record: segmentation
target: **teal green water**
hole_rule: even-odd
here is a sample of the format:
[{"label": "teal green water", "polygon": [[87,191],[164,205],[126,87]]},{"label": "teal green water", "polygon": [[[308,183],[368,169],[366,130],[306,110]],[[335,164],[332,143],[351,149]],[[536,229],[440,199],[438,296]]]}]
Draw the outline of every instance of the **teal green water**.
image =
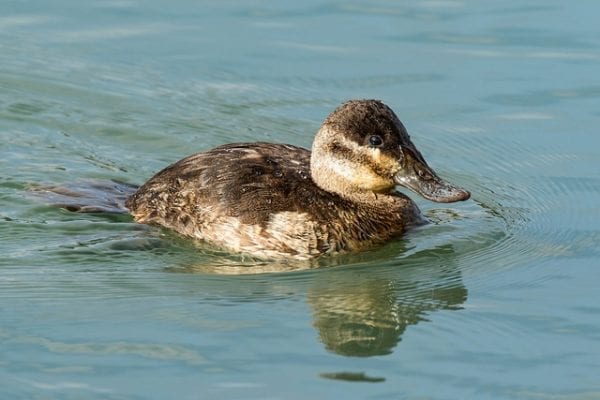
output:
[{"label": "teal green water", "polygon": [[[529,1],[496,2],[452,1],[298,2],[88,1],[4,0],[0,8],[0,399],[600,399],[600,150],[600,47],[599,2]],[[138,185],[166,165],[189,154],[226,142],[264,140],[308,146],[324,117],[346,98],[381,98],[396,111],[430,164],[444,177],[472,191],[472,201],[441,206],[413,197],[433,222],[380,249],[321,262],[318,269],[282,272],[280,264],[253,262],[224,254],[152,227],[137,225],[126,215],[74,213],[51,206],[31,193],[36,187],[114,180]]]}]

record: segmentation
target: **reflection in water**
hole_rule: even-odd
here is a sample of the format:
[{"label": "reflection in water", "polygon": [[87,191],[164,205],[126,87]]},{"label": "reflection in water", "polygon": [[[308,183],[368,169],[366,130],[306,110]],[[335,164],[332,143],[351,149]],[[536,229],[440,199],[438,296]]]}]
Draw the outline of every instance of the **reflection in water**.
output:
[{"label": "reflection in water", "polygon": [[[329,259],[330,265],[319,270],[298,275],[272,275],[273,279],[283,279],[289,284],[295,282],[302,285],[308,281],[306,297],[313,313],[313,325],[317,330],[320,339],[328,351],[345,356],[364,357],[391,354],[407,327],[426,319],[427,314],[436,310],[457,310],[467,300],[467,290],[463,285],[461,273],[456,266],[456,260],[460,255],[449,243],[406,255],[404,246],[400,242],[373,252],[367,252]],[[237,264],[230,256],[216,257],[212,254],[210,263],[169,268],[174,272],[226,275],[240,275],[249,278],[254,274],[303,270],[321,267],[325,265],[258,261],[254,262],[239,260]],[[228,282],[239,297],[240,282]],[[341,376],[333,379],[343,379],[345,372],[335,372]],[[346,268],[330,268],[342,264]],[[249,281],[245,279],[243,287],[247,287]]]},{"label": "reflection in water", "polygon": [[373,383],[384,382],[386,378],[380,377],[373,377],[369,376],[364,373],[342,372],[334,372],[330,373],[324,373],[320,374],[320,376],[327,379],[348,381],[353,382],[369,382]]},{"label": "reflection in water", "polygon": [[[467,299],[467,291],[462,282],[459,270],[442,268],[431,276],[432,269],[440,268],[440,265],[422,266],[418,267],[428,270],[426,274],[413,276],[417,271],[408,271],[406,278],[400,273],[394,272],[394,278],[358,276],[354,274],[332,273],[322,271],[324,276],[309,291],[307,298],[313,310],[314,325],[317,329],[321,340],[329,351],[342,355],[362,357],[390,354],[401,339],[401,336],[408,326],[425,319],[426,313],[439,309],[457,309]],[[451,247],[439,248],[434,252],[451,253]]]},{"label": "reflection in water", "polygon": [[389,354],[396,345],[407,324],[418,322],[419,315],[411,310],[403,314],[402,306],[396,302],[394,291],[392,284],[384,280],[371,280],[350,291],[345,290],[329,292],[326,288],[321,288],[311,291],[308,297],[314,313],[314,325],[318,330],[321,339],[328,350],[338,354],[349,356],[367,356]]}]

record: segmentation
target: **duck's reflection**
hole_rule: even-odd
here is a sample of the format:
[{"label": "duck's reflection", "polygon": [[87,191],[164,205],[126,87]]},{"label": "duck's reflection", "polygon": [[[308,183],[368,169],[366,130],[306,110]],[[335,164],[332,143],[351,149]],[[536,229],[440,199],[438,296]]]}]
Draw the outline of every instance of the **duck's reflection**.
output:
[{"label": "duck's reflection", "polygon": [[339,355],[364,357],[389,354],[393,351],[407,327],[425,319],[428,313],[438,309],[456,309],[466,300],[467,292],[458,273],[445,270],[431,281],[403,280],[401,272],[396,273],[397,278],[387,279],[380,277],[374,278],[346,276],[347,279],[363,279],[360,283],[355,281],[340,285],[339,276],[320,282],[308,291],[307,299],[313,311],[314,324],[326,349]]},{"label": "duck's reflection", "polygon": [[358,287],[353,288],[352,292],[345,290],[331,290],[325,287],[314,288],[308,295],[308,301],[313,310],[314,324],[326,349],[335,353],[348,356],[368,356],[389,354],[396,345],[407,324],[418,322],[418,314],[409,309],[406,313],[396,301],[397,297],[391,282],[383,280],[371,280]]},{"label": "duck's reflection", "polygon": [[[397,345],[408,326],[426,320],[428,314],[439,309],[459,309],[467,297],[467,290],[463,284],[460,272],[455,265],[456,254],[451,245],[442,245],[397,259],[384,252],[371,253],[353,256],[352,260],[358,263],[351,267],[322,269],[313,272],[311,276],[304,276],[302,280],[308,287],[296,288],[306,292],[306,297],[313,314],[313,324],[321,341],[327,350],[340,355],[362,357],[390,354]],[[281,264],[261,262],[232,265],[225,261],[215,263],[213,258],[213,263],[174,269],[179,271],[234,275],[244,275],[269,272],[278,272],[319,267],[322,265]],[[344,264],[348,259],[338,259],[336,263]],[[393,252],[397,255],[399,249],[395,248]],[[249,280],[244,280],[245,285],[249,284]],[[277,275],[271,275],[275,281]]]}]

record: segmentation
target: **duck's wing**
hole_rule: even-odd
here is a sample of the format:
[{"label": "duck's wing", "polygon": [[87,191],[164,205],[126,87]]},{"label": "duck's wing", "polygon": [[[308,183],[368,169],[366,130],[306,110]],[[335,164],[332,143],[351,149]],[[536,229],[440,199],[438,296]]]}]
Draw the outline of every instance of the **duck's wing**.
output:
[{"label": "duck's wing", "polygon": [[266,224],[273,214],[284,212],[297,212],[315,208],[310,206],[310,202],[322,201],[323,191],[314,184],[310,175],[310,152],[306,149],[290,145],[263,143],[239,143],[221,146],[206,152],[194,154],[175,163],[159,172],[139,189],[127,202],[126,206],[139,222],[156,223],[177,229],[176,225],[186,224],[191,220],[195,224],[206,223],[218,216],[233,217],[243,224],[259,225]]}]

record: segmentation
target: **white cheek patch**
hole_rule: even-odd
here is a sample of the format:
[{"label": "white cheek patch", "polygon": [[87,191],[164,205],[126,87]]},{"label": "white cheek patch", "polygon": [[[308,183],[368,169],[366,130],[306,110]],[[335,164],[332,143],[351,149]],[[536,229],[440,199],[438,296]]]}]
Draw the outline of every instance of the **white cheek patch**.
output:
[{"label": "white cheek patch", "polygon": [[[374,164],[384,168],[376,168],[381,171],[394,170],[398,169],[397,162],[385,154],[378,148],[363,146],[336,132],[326,128],[321,132],[320,143],[315,142],[313,149],[315,154],[321,148],[326,149],[328,141],[336,142],[341,147],[350,152],[337,152],[335,150],[326,152],[319,152],[319,158],[317,164],[324,171],[328,171],[327,179],[331,180],[337,177],[348,183],[353,187],[365,190],[384,191],[394,186],[391,173],[387,176],[382,176],[374,170]],[[325,183],[325,187],[336,187],[336,184]],[[324,181],[325,176],[319,179]]]},{"label": "white cheek patch", "polygon": [[328,162],[328,166],[333,173],[350,183],[357,188],[376,191],[385,190],[393,186],[393,182],[386,178],[379,175],[366,165],[355,163],[351,163],[344,159],[334,158],[330,158]]},{"label": "white cheek patch", "polygon": [[344,178],[349,181],[354,181],[358,173],[358,169],[356,165],[351,163],[345,159],[331,157],[327,162],[331,170],[336,174]]}]

